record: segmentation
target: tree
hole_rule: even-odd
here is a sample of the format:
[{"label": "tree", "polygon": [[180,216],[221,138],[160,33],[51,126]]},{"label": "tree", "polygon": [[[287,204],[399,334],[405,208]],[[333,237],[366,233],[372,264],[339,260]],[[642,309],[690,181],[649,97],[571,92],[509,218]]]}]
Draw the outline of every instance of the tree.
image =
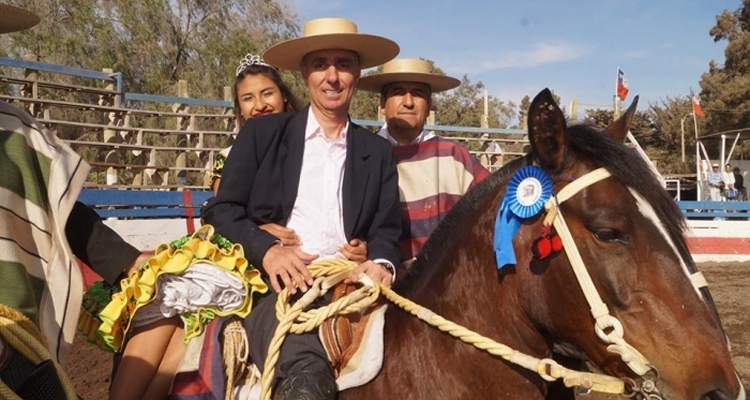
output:
[{"label": "tree", "polygon": [[[650,159],[655,162],[660,173],[669,175],[693,172],[695,163],[694,151],[695,147],[695,130],[691,113],[691,103],[688,97],[667,98],[659,104],[650,104],[645,111],[637,111],[630,129],[631,133]],[[613,110],[593,109],[588,109],[583,123],[594,125],[599,128],[605,128],[614,121],[614,114]],[[682,163],[682,127],[683,117],[685,126],[685,144],[686,162]],[[698,119],[699,125],[702,120]]]},{"label": "tree", "polygon": [[[698,122],[698,132],[703,132],[704,119],[700,118],[693,118],[691,100],[688,96],[673,97],[668,97],[659,104],[651,104],[647,112],[651,125],[650,132],[640,136],[638,140],[643,140],[648,147],[647,153],[656,160],[660,171],[664,174],[683,174],[695,172],[695,158],[696,130],[694,122]],[[683,145],[685,150],[685,163],[682,159]]]},{"label": "tree", "polygon": [[750,0],[743,0],[740,8],[734,11],[726,10],[716,17],[716,24],[709,32],[715,42],[726,41],[725,58],[723,65],[714,60],[709,62],[709,71],[703,74],[700,83],[702,90],[700,94],[701,101],[705,106],[707,129],[711,132],[717,132],[741,128],[750,127]]},{"label": "tree", "polygon": [[[437,94],[435,98],[436,118],[439,124],[443,125],[473,127],[480,127],[484,110],[484,85],[481,81],[476,84],[471,84],[468,75],[464,75],[460,86],[451,91]],[[515,115],[515,104],[511,102],[504,102],[490,94],[488,98],[488,128],[507,128]]]},{"label": "tree", "polygon": [[[378,111],[380,107],[380,94],[362,90],[357,90],[352,100],[350,107],[350,114],[353,118],[367,120],[378,120]],[[382,72],[382,66],[378,66],[377,68],[371,70],[363,75],[366,76],[377,74]]]},{"label": "tree", "polygon": [[230,85],[239,60],[248,52],[259,54],[271,44],[296,35],[299,30],[294,12],[283,3],[269,0],[113,0],[26,0],[19,5],[40,15],[42,22],[35,28],[11,35],[10,56],[19,57],[27,53],[35,53],[39,61],[94,70],[110,68],[123,74],[123,89],[127,91],[157,94],[173,94],[177,80],[187,80],[195,97],[223,98],[223,87]]},{"label": "tree", "polygon": [[[281,1],[268,0],[26,0],[17,5],[36,13],[41,17],[41,23],[32,29],[3,36],[10,44],[1,48],[13,57],[20,57],[28,53],[34,54],[39,61],[91,70],[109,69],[122,74],[122,91],[164,95],[176,95],[175,85],[182,80],[189,82],[187,96],[224,100],[224,87],[233,85],[236,67],[246,53],[260,54],[271,44],[297,35],[299,31],[294,12]],[[70,108],[63,110],[55,109],[51,119],[70,120],[106,125],[109,121],[104,112],[89,113]],[[100,130],[84,132],[77,128],[58,127],[57,134],[64,139],[94,140],[103,141]],[[193,147],[197,138],[180,135],[171,135],[163,137],[143,139],[146,146],[156,139],[162,146]],[[159,118],[135,120],[131,118],[129,126],[174,129],[178,123],[177,118]],[[58,99],[78,103],[98,103],[97,95],[73,91],[48,93]],[[192,152],[186,155],[188,167],[201,167],[205,165],[208,152]],[[228,130],[218,118],[196,122],[196,128],[218,131]],[[171,103],[134,103],[128,107],[170,112]],[[134,151],[121,151],[116,154],[123,163],[132,163],[135,158],[143,159],[145,153]],[[55,81],[88,86],[97,85],[85,79],[55,75]],[[85,159],[99,161],[109,157],[103,149],[85,149]],[[228,136],[212,136],[203,142],[206,147],[226,147]],[[302,86],[296,74],[285,73],[286,82],[295,90]],[[190,111],[207,114],[223,113],[223,109],[193,106]],[[113,140],[128,142],[136,140],[134,131],[122,132]],[[176,154],[168,152],[160,162],[164,165],[173,165]]]}]

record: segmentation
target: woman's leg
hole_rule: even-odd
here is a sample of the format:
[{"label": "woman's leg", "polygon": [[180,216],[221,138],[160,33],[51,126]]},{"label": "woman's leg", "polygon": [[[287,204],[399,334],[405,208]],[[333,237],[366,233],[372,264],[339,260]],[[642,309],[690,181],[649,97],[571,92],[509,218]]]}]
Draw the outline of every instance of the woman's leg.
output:
[{"label": "woman's leg", "polygon": [[178,325],[174,331],[157,371],[143,397],[144,400],[164,400],[169,394],[172,383],[185,352],[185,347],[183,343],[184,337],[184,329],[181,320],[177,319]]},{"label": "woman's leg", "polygon": [[136,329],[124,348],[123,355],[110,390],[110,400],[141,400],[155,376],[177,327],[177,323],[182,323],[177,319],[163,319]]}]

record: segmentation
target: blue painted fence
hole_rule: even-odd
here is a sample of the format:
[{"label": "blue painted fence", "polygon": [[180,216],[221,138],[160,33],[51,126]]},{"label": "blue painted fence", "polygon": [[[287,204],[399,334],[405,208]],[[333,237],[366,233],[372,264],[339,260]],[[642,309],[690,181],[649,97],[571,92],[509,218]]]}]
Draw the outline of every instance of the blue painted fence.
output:
[{"label": "blue painted fence", "polygon": [[[199,217],[201,205],[214,194],[209,191],[192,191],[188,190],[176,191],[140,190],[100,189],[83,189],[79,201],[94,208],[102,218],[144,219],[161,218],[188,218]],[[724,202],[706,201],[678,201],[677,204],[687,219],[746,219],[750,217],[750,201],[728,201]]]},{"label": "blue painted fence", "polygon": [[101,218],[145,219],[162,218],[190,218],[199,217],[201,205],[214,194],[209,191],[192,191],[188,190],[180,191],[130,190],[104,189],[83,189],[78,200],[95,209]]}]

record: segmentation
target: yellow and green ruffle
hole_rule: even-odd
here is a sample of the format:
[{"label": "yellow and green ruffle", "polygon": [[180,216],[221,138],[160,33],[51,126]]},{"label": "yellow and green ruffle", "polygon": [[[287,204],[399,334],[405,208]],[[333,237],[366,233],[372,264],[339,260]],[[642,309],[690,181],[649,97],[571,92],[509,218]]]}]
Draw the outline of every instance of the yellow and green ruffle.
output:
[{"label": "yellow and green ruffle", "polygon": [[171,243],[159,245],[154,256],[142,264],[139,269],[120,282],[121,291],[114,293],[110,302],[99,314],[102,323],[97,332],[106,345],[115,351],[119,351],[130,327],[133,315],[142,307],[150,303],[156,297],[157,278],[163,274],[181,274],[195,262],[209,263],[239,278],[243,283],[247,294],[243,303],[239,308],[229,311],[221,311],[215,307],[200,307],[198,311],[182,314],[181,318],[185,326],[185,341],[201,335],[206,324],[218,316],[235,315],[242,318],[246,317],[252,309],[252,293],[264,293],[268,290],[267,286],[262,280],[259,271],[251,266],[246,259],[241,245],[232,243],[220,236],[214,234],[214,228],[210,225],[204,225],[193,234]]}]

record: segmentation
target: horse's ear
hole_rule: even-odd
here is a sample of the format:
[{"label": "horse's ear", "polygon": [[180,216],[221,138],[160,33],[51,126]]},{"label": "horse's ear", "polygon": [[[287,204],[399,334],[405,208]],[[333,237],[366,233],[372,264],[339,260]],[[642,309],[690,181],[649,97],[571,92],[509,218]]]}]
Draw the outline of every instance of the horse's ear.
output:
[{"label": "horse's ear", "polygon": [[611,123],[605,130],[606,133],[619,142],[623,142],[628,132],[635,114],[639,96],[635,96],[634,100],[624,114],[617,120]]},{"label": "horse's ear", "polygon": [[555,171],[562,167],[567,143],[566,134],[566,123],[564,115],[555,101],[550,90],[546,88],[533,99],[529,110],[528,119],[529,141],[531,145],[533,154],[544,169]]}]

